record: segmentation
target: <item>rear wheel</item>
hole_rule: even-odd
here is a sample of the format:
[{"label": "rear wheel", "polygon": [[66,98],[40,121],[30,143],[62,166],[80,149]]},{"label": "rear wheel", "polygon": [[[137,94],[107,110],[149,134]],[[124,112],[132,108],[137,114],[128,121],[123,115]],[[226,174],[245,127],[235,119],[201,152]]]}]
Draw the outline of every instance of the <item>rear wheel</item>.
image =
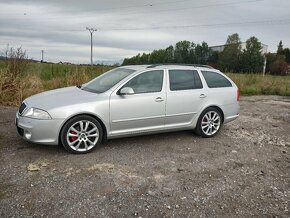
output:
[{"label": "rear wheel", "polygon": [[212,137],[214,136],[219,132],[222,125],[222,116],[220,112],[215,108],[210,107],[203,111],[198,120],[196,128],[196,133],[206,138]]},{"label": "rear wheel", "polygon": [[95,119],[91,117],[86,115],[81,115],[83,116],[78,116],[73,118],[66,123],[63,128],[61,134],[61,140],[64,147],[68,152],[76,154],[82,154],[87,153],[92,151],[100,144],[102,140],[103,134],[102,128],[99,122]]}]

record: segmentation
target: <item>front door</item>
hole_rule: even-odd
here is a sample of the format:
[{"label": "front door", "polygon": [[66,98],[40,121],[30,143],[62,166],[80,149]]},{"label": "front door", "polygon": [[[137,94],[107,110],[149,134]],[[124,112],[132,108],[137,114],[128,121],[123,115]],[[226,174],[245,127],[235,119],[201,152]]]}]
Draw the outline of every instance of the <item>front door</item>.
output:
[{"label": "front door", "polygon": [[[141,73],[134,77],[119,89],[112,93],[110,99],[110,126],[112,135],[131,134],[142,133],[162,129],[164,128],[165,116],[165,106],[166,100],[164,72],[163,70],[154,70]],[[119,90],[125,87],[133,88],[134,94],[130,95],[120,95]]]}]

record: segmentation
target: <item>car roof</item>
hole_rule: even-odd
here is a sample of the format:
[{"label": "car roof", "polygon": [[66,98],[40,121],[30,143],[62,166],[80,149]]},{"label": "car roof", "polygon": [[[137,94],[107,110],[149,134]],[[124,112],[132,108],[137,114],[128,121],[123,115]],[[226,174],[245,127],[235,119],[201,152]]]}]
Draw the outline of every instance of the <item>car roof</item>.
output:
[{"label": "car roof", "polygon": [[153,65],[133,65],[121,66],[124,68],[130,69],[138,71],[143,71],[148,69],[148,70],[152,69],[156,70],[171,69],[191,69],[191,71],[194,67],[194,69],[207,70],[211,70],[218,71],[218,70],[212,67],[207,65],[189,64],[155,64]]}]

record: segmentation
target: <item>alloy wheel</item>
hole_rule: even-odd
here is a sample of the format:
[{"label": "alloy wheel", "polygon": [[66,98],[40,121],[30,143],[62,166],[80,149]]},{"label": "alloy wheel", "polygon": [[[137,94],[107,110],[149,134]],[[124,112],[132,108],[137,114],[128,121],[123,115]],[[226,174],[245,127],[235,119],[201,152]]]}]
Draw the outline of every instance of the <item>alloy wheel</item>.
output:
[{"label": "alloy wheel", "polygon": [[66,137],[67,142],[70,148],[74,150],[75,151],[82,152],[91,150],[96,144],[98,142],[99,136],[99,131],[97,125],[92,122],[88,120],[81,120],[71,125],[67,132]]},{"label": "alloy wheel", "polygon": [[219,114],[215,111],[209,111],[202,117],[201,124],[201,129],[205,135],[210,136],[214,135],[219,129],[221,125],[221,119]]}]

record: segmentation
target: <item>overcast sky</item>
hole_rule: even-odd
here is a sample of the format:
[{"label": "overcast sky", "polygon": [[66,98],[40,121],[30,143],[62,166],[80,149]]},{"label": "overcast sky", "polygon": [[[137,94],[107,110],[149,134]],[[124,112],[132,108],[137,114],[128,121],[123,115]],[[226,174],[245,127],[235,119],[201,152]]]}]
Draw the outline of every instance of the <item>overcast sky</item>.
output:
[{"label": "overcast sky", "polygon": [[269,45],[268,51],[276,52],[278,41],[283,40],[284,47],[290,47],[290,0],[148,0],[44,0],[0,0],[0,50],[4,50],[7,44],[14,47],[22,46],[27,52],[30,58],[41,60],[41,50],[45,50],[44,59],[52,62],[66,61],[77,63],[90,63],[90,36],[86,26],[98,29],[93,38],[94,46],[94,61],[120,62],[126,57],[130,57],[139,53],[150,52],[155,49],[164,48],[181,40],[186,40],[198,43],[205,41],[211,46],[224,44],[228,35],[238,32],[243,42],[251,36],[256,36],[263,43]]}]

